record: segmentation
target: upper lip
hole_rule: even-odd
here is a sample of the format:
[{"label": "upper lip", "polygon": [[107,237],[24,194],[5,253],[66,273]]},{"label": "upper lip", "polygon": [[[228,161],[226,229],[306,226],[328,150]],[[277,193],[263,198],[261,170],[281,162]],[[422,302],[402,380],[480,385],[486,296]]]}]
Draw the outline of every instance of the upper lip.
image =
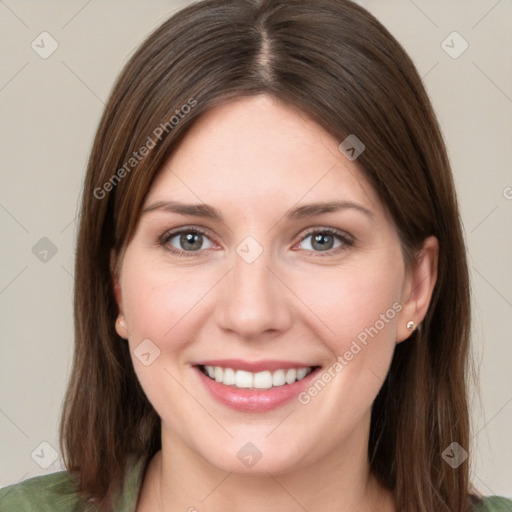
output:
[{"label": "upper lip", "polygon": [[272,360],[268,360],[250,361],[238,359],[216,359],[214,360],[206,360],[195,363],[195,366],[216,366],[224,368],[231,368],[235,370],[243,370],[255,373],[263,371],[275,371],[279,369],[305,368],[317,366],[317,365],[294,361]]}]

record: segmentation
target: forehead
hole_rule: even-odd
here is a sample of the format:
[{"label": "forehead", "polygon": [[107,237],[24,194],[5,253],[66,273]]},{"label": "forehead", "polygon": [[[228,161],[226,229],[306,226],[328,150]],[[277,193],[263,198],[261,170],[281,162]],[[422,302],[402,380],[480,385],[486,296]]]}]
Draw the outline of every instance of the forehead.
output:
[{"label": "forehead", "polygon": [[340,142],[303,113],[291,108],[268,96],[257,96],[249,98],[241,98],[213,109],[199,118],[159,172],[146,198],[146,205],[154,201],[171,199],[176,201],[201,202],[219,205],[243,205],[245,209],[285,209],[302,202],[352,200],[374,210],[382,209],[376,194],[355,162],[350,161],[337,149]]}]

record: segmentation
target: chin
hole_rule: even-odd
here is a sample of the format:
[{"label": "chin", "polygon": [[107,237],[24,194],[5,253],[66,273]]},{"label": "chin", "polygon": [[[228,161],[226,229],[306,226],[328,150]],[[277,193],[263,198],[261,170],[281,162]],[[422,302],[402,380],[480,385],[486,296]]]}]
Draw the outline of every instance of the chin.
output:
[{"label": "chin", "polygon": [[[304,460],[306,453],[301,455],[298,451],[296,446],[285,446],[281,443],[278,445],[261,437],[250,442],[250,435],[246,440],[234,439],[229,443],[218,445],[216,449],[201,453],[202,457],[210,464],[220,470],[239,474],[259,476],[268,476],[268,473],[274,474],[285,473],[298,468]],[[305,451],[305,443],[297,443]]]}]

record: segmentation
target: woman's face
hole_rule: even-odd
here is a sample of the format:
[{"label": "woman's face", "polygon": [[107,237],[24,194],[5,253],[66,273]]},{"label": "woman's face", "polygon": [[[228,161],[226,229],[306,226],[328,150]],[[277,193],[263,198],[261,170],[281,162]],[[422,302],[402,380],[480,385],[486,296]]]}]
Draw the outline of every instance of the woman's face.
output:
[{"label": "woman's face", "polygon": [[387,374],[395,344],[408,336],[407,320],[419,321],[417,277],[406,272],[397,232],[379,199],[357,166],[338,149],[340,142],[304,116],[266,96],[257,96],[218,107],[201,118],[169,159],[149,191],[136,232],[121,258],[115,293],[128,330],[117,329],[128,337],[135,370],[145,393],[162,420],[163,443],[226,471],[284,471],[314,463],[333,454],[354,452],[367,444],[371,405]]}]

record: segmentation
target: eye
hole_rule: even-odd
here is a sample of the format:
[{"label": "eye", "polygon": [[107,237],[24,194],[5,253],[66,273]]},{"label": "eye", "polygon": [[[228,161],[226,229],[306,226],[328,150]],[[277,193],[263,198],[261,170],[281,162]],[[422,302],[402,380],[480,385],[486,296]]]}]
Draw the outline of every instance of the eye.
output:
[{"label": "eye", "polygon": [[[204,249],[212,248],[214,244],[210,241],[205,232],[196,228],[186,228],[178,231],[168,232],[163,235],[160,240],[160,244],[162,245],[171,252],[183,256],[194,256],[193,253],[197,253]],[[205,246],[205,241],[208,244]]]},{"label": "eye", "polygon": [[320,252],[327,253],[329,254],[318,254],[321,256],[335,254],[353,245],[354,243],[351,237],[349,237],[346,233],[330,228],[324,228],[310,231],[301,236],[301,244],[306,245],[301,249],[319,253]]},{"label": "eye", "polygon": [[[203,230],[195,227],[193,228],[183,228],[179,230],[167,232],[160,238],[159,243],[167,250],[179,256],[196,256],[203,250],[213,248],[215,245]],[[299,246],[304,245],[299,249],[317,253],[316,256],[329,256],[345,250],[349,247],[354,245],[354,240],[350,236],[343,232],[330,228],[318,228],[309,231],[301,236]]]}]

